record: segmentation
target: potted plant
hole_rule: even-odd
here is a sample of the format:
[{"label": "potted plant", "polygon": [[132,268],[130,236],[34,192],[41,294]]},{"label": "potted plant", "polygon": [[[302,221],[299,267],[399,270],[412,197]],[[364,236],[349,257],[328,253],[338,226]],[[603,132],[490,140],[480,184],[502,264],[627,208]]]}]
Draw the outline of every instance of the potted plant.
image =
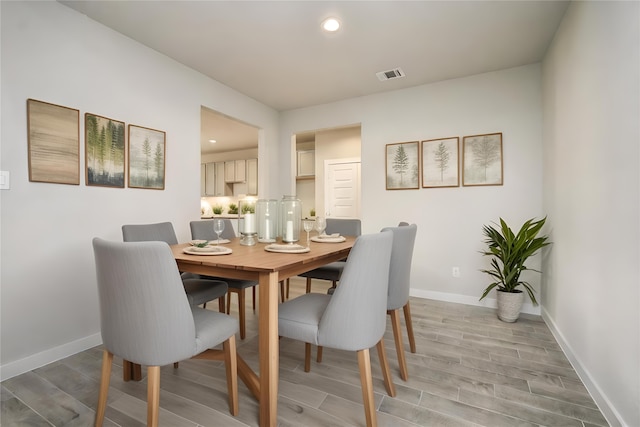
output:
[{"label": "potted plant", "polygon": [[223,211],[223,207],[221,205],[217,205],[212,208],[213,215],[221,215]]},{"label": "potted plant", "polygon": [[500,219],[500,228],[495,228],[489,225],[483,226],[483,231],[486,238],[487,249],[481,252],[486,256],[491,256],[491,268],[480,271],[489,274],[494,281],[486,287],[480,299],[481,300],[487,296],[491,290],[497,287],[498,318],[506,322],[515,322],[519,316],[523,300],[523,291],[518,289],[521,285],[527,292],[533,304],[538,305],[532,286],[527,282],[520,279],[521,273],[526,270],[541,272],[538,270],[527,268],[525,262],[542,248],[550,244],[546,235],[537,236],[546,222],[546,217],[539,220],[530,219],[525,222],[516,235],[501,217]]},{"label": "potted plant", "polygon": [[238,214],[238,207],[236,204],[232,203],[230,203],[228,207],[228,213],[231,214]]}]

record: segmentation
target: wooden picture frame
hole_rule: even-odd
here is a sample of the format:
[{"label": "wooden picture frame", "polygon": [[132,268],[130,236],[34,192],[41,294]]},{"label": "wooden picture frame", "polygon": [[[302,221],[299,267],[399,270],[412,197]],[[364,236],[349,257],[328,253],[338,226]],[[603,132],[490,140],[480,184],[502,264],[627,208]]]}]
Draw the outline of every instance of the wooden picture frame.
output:
[{"label": "wooden picture frame", "polygon": [[91,113],[85,113],[85,154],[86,186],[98,186],[124,188],[125,184],[125,150],[126,146],[125,135],[125,123]]},{"label": "wooden picture frame", "polygon": [[385,161],[386,183],[386,190],[393,190],[419,189],[419,142],[417,141],[387,144],[386,145]]},{"label": "wooden picture frame", "polygon": [[138,188],[164,190],[165,180],[165,171],[166,133],[162,131],[129,124],[128,128],[129,144],[129,155],[128,159],[129,165],[128,182],[128,186],[132,188]]},{"label": "wooden picture frame", "polygon": [[463,137],[463,186],[472,186],[503,185],[503,166],[502,143],[502,133],[487,134],[467,136]]},{"label": "wooden picture frame", "polygon": [[421,141],[422,183],[422,188],[451,187],[458,187],[460,181],[459,177],[460,173],[459,166],[459,137],[444,138]]},{"label": "wooden picture frame", "polygon": [[79,122],[80,114],[79,110],[32,99],[27,99],[28,154],[29,181],[37,182],[80,185],[80,129]]}]

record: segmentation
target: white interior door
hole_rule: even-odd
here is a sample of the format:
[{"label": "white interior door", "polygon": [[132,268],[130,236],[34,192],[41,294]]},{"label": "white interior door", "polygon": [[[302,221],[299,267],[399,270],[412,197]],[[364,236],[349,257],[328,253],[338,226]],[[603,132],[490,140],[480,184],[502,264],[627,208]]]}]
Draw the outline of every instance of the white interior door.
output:
[{"label": "white interior door", "polygon": [[340,159],[325,161],[324,175],[325,177],[325,216],[336,218],[360,218],[360,159]]}]

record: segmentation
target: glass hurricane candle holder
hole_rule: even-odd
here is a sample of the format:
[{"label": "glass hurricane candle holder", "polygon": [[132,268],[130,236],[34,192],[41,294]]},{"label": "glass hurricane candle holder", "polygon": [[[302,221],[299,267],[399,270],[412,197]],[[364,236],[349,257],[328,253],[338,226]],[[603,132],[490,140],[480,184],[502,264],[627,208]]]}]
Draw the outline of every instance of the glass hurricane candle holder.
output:
[{"label": "glass hurricane candle holder", "polygon": [[252,246],[256,244],[255,238],[257,234],[256,215],[256,200],[251,198],[240,199],[238,205],[238,229],[241,236],[240,243],[241,245]]},{"label": "glass hurricane candle holder", "polygon": [[299,239],[301,220],[301,201],[293,196],[283,196],[283,197],[280,203],[280,221],[282,241],[285,243],[293,243],[298,241]]},{"label": "glass hurricane candle holder", "polygon": [[256,204],[257,228],[257,238],[259,243],[275,243],[278,236],[278,201],[274,199],[267,200],[265,199],[259,199]]}]

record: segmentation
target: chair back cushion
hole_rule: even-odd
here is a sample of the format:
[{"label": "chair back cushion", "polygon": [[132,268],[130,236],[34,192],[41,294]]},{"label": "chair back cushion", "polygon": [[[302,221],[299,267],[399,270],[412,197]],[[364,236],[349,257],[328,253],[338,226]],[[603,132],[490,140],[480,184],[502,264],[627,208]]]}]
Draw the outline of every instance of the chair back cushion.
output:
[{"label": "chair back cushion", "polygon": [[410,291],[410,277],[413,251],[417,230],[417,225],[413,224],[409,226],[390,227],[384,228],[381,231],[391,231],[393,234],[393,246],[390,265],[387,310],[393,310],[401,308],[408,302]]},{"label": "chair back cushion", "polygon": [[326,234],[340,233],[340,235],[349,236],[361,236],[361,223],[360,219],[326,218],[326,228],[325,230]]},{"label": "chair back cushion", "polygon": [[[190,223],[191,235],[192,239],[205,240],[213,240],[217,239],[217,236],[213,229],[213,220],[200,220],[198,221],[191,221]],[[236,236],[231,219],[223,219],[225,226],[223,231],[220,235],[220,239],[228,239],[230,240],[236,237]]]},{"label": "chair back cushion", "polygon": [[164,223],[148,224],[140,224],[124,225],[122,226],[123,240],[126,242],[157,241],[165,242],[170,245],[177,244],[178,242],[173,226],[171,222],[162,222]]},{"label": "chair back cushion", "polygon": [[99,298],[102,339],[105,346],[112,353],[132,362],[147,365],[161,366],[191,357],[195,354],[196,346],[194,321],[173,255],[168,245],[163,242],[137,242],[133,243],[111,242],[96,237],[93,242]]},{"label": "chair back cushion", "polygon": [[393,240],[393,235],[390,231],[359,236],[350,253],[339,283],[320,321],[318,332],[318,345],[347,350],[356,351],[373,347],[381,338],[385,331],[389,266]]}]

